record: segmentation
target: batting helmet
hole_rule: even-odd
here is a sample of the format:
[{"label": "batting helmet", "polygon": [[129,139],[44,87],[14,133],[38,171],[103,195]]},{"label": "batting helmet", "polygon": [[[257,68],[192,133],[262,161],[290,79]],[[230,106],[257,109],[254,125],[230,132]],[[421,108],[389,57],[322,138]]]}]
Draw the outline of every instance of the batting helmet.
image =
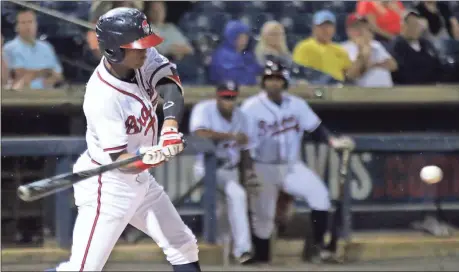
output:
[{"label": "batting helmet", "polygon": [[125,53],[124,49],[145,49],[156,46],[164,40],[155,34],[148,23],[146,15],[137,9],[133,8],[120,7],[109,11],[100,17],[96,25],[96,34],[101,52],[110,61],[116,63],[121,62],[124,58]]},{"label": "batting helmet", "polygon": [[264,83],[266,78],[271,77],[276,77],[284,80],[285,84],[283,89],[287,89],[289,84],[290,75],[289,71],[280,61],[276,61],[268,60],[265,64],[263,75],[261,83],[262,88],[264,88]]}]

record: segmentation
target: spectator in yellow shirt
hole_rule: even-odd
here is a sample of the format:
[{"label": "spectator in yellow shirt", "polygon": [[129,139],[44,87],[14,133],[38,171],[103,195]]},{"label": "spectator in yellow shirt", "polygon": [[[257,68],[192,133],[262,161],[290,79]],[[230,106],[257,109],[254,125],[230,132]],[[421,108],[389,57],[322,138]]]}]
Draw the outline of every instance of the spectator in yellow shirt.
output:
[{"label": "spectator in yellow shirt", "polygon": [[358,56],[354,62],[351,61],[346,50],[336,43],[332,42],[332,40],[336,30],[335,26],[336,22],[336,18],[334,14],[327,10],[322,10],[317,12],[313,16],[313,29],[312,36],[298,43],[295,47],[293,53],[293,61],[300,65],[314,69],[329,75],[339,81],[353,80],[359,77],[364,63],[364,57]]}]

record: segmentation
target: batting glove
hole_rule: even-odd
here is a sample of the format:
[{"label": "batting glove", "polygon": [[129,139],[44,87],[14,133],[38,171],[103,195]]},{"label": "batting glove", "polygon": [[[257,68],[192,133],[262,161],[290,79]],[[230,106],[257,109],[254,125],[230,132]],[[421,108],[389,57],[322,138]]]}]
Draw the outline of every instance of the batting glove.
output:
[{"label": "batting glove", "polygon": [[248,194],[252,196],[257,196],[258,194],[261,190],[261,185],[258,180],[256,174],[252,171],[248,171],[244,174],[246,175],[245,185],[245,189],[246,189]]},{"label": "batting glove", "polygon": [[166,156],[163,154],[161,146],[152,146],[150,147],[141,147],[137,152],[137,154],[143,154],[142,162],[147,165],[152,165],[152,166],[161,164],[162,163],[167,160]]},{"label": "batting glove", "polygon": [[162,129],[159,141],[159,146],[162,147],[162,151],[166,158],[170,158],[175,156],[184,150],[184,145],[183,134],[178,132],[177,128],[171,127],[166,127]]},{"label": "batting glove", "polygon": [[352,150],[355,148],[355,143],[352,138],[346,136],[342,136],[337,138],[334,137],[330,138],[330,144],[334,149],[343,150],[345,149]]}]

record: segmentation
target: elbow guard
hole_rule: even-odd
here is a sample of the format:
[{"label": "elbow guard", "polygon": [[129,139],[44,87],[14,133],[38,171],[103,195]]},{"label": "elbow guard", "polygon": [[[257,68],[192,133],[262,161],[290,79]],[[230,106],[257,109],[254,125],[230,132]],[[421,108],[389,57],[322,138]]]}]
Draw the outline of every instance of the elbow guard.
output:
[{"label": "elbow guard", "polygon": [[163,107],[164,119],[175,119],[179,124],[182,118],[184,110],[184,99],[180,89],[175,83],[171,82],[166,82],[168,83],[162,84],[157,86],[156,89],[164,101]]},{"label": "elbow guard", "polygon": [[316,141],[327,142],[332,135],[332,133],[321,123],[314,131],[310,132],[311,138]]}]

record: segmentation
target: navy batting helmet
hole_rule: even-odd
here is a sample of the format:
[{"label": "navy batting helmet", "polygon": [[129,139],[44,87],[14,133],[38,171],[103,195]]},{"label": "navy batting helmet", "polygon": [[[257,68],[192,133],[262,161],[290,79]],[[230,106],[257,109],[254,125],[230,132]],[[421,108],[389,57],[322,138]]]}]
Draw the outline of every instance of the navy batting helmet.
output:
[{"label": "navy batting helmet", "polygon": [[271,77],[275,77],[283,79],[285,83],[284,88],[287,89],[289,84],[290,74],[289,70],[283,65],[281,61],[277,61],[270,60],[266,61],[263,73],[261,84],[262,88],[264,88],[264,82],[266,78]]},{"label": "navy batting helmet", "polygon": [[120,7],[109,11],[100,17],[96,25],[96,34],[101,52],[110,62],[118,63],[122,61],[125,54],[124,49],[145,49],[156,46],[164,40],[152,31],[150,24],[148,23],[146,15],[137,9],[133,8]]}]

